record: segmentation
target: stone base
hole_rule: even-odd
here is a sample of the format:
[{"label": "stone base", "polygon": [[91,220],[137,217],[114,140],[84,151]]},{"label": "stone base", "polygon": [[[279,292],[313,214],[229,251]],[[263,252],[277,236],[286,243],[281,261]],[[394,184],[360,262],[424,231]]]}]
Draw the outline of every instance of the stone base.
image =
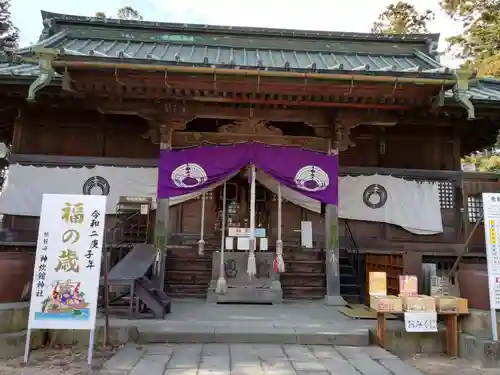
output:
[{"label": "stone base", "polygon": [[[424,332],[420,333],[410,332],[406,332],[404,326],[399,322],[387,322],[390,323],[396,323],[394,324],[388,324],[386,345],[385,349],[403,358],[410,358],[416,354],[443,354],[445,351],[445,331],[444,327],[440,327],[438,332]],[[372,344],[376,344],[376,331],[373,327],[370,331],[370,340]]]},{"label": "stone base", "polygon": [[347,303],[342,296],[325,296],[324,301],[325,305],[330,306],[343,306],[347,305]]},{"label": "stone base", "polygon": [[27,329],[29,313],[29,302],[21,302],[17,303],[0,303],[0,334],[5,333],[19,332],[23,331]]},{"label": "stone base", "polygon": [[[492,340],[492,327],[491,314],[489,310],[470,309],[469,314],[462,317],[459,320],[460,327],[462,332],[469,335],[486,340]],[[497,329],[500,333],[500,314],[497,312]]]},{"label": "stone base", "polygon": [[459,357],[464,358],[475,363],[479,364],[480,367],[487,368],[496,368],[500,367],[500,342],[495,342],[491,340],[483,339],[464,334],[460,334],[459,339]]},{"label": "stone base", "polygon": [[[23,356],[24,355],[26,339],[26,331],[21,331],[23,332],[7,333],[0,334],[0,359],[5,359]],[[31,336],[30,349],[33,350],[43,347],[46,341],[47,337],[46,331],[38,330],[32,330]]]},{"label": "stone base", "polygon": [[282,303],[283,298],[282,295],[281,283],[278,281],[273,281],[270,287],[246,286],[228,286],[228,291],[224,294],[216,294],[216,286],[217,282],[212,280],[207,293],[207,302],[212,303],[237,303],[260,304],[277,304]]}]

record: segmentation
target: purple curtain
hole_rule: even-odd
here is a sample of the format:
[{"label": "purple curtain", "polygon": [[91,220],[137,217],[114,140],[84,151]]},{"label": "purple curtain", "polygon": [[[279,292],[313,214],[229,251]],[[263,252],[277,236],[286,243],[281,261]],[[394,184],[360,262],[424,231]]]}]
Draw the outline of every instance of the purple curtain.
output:
[{"label": "purple curtain", "polygon": [[236,144],[238,145],[220,146],[205,146],[176,150],[161,150],[159,163],[158,194],[158,198],[168,198],[183,195],[201,190],[228,177],[242,168],[249,164],[251,157],[247,144]]},{"label": "purple curtain", "polygon": [[338,201],[338,156],[330,156],[326,154],[292,147],[280,147],[261,144],[254,144],[254,162],[258,168],[260,168],[282,184],[302,194],[326,204],[332,204],[337,205]]},{"label": "purple curtain", "polygon": [[256,165],[282,184],[307,196],[328,204],[338,204],[338,157],[291,147],[272,146],[252,143],[247,143],[227,146],[204,146],[181,150],[161,151],[159,166],[158,198],[168,198],[198,191],[227,177],[251,163]]}]

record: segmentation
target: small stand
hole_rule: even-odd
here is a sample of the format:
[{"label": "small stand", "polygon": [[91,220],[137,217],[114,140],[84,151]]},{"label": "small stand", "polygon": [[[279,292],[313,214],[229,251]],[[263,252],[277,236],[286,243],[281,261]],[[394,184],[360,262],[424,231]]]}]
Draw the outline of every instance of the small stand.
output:
[{"label": "small stand", "polygon": [[[446,341],[445,343],[446,347],[445,352],[447,356],[454,358],[458,356],[458,316],[461,314],[455,313],[437,313],[437,315],[444,316],[446,331]],[[378,345],[385,349],[387,341],[387,323],[386,314],[396,315],[403,313],[387,312],[377,312],[376,333]]]}]

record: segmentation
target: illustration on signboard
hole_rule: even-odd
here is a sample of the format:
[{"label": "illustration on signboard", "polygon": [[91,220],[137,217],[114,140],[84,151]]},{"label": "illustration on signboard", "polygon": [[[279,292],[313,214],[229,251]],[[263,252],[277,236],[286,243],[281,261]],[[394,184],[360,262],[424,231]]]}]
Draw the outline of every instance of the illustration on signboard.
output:
[{"label": "illustration on signboard", "polygon": [[51,295],[47,297],[42,301],[41,312],[35,312],[35,319],[54,320],[88,320],[90,316],[89,309],[89,303],[86,302],[85,298],[85,294],[81,289],[81,282],[76,282],[69,280],[65,281],[58,281],[53,285]]}]

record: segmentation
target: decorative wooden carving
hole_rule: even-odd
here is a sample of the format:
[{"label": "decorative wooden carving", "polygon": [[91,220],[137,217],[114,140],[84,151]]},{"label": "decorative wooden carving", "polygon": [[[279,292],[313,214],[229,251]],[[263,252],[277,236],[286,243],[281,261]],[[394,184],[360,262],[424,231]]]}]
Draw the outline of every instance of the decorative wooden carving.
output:
[{"label": "decorative wooden carving", "polygon": [[162,121],[153,119],[149,119],[149,129],[142,136],[143,139],[148,139],[154,144],[170,143],[170,132],[181,130],[185,130],[188,120],[181,118],[167,118]]},{"label": "decorative wooden carving", "polygon": [[218,133],[255,134],[261,135],[276,136],[282,136],[283,134],[281,130],[275,127],[266,125],[269,121],[264,119],[258,118],[246,118],[248,119],[238,120],[231,124],[222,126],[218,128]]},{"label": "decorative wooden carving", "polygon": [[246,141],[252,141],[278,145],[295,146],[318,151],[324,152],[328,151],[330,141],[326,139],[314,137],[299,137],[276,135],[237,133],[221,132],[223,133],[203,132],[174,132],[172,135],[172,147],[186,147],[200,145],[201,143],[218,144],[225,144],[238,143]]},{"label": "decorative wooden carving", "polygon": [[381,112],[373,113],[366,111],[343,110],[339,111],[335,119],[336,143],[336,148],[341,151],[345,151],[350,147],[355,147],[355,142],[350,137],[351,130],[355,127],[362,125],[393,126],[397,124],[397,119],[394,114],[386,112]]}]

